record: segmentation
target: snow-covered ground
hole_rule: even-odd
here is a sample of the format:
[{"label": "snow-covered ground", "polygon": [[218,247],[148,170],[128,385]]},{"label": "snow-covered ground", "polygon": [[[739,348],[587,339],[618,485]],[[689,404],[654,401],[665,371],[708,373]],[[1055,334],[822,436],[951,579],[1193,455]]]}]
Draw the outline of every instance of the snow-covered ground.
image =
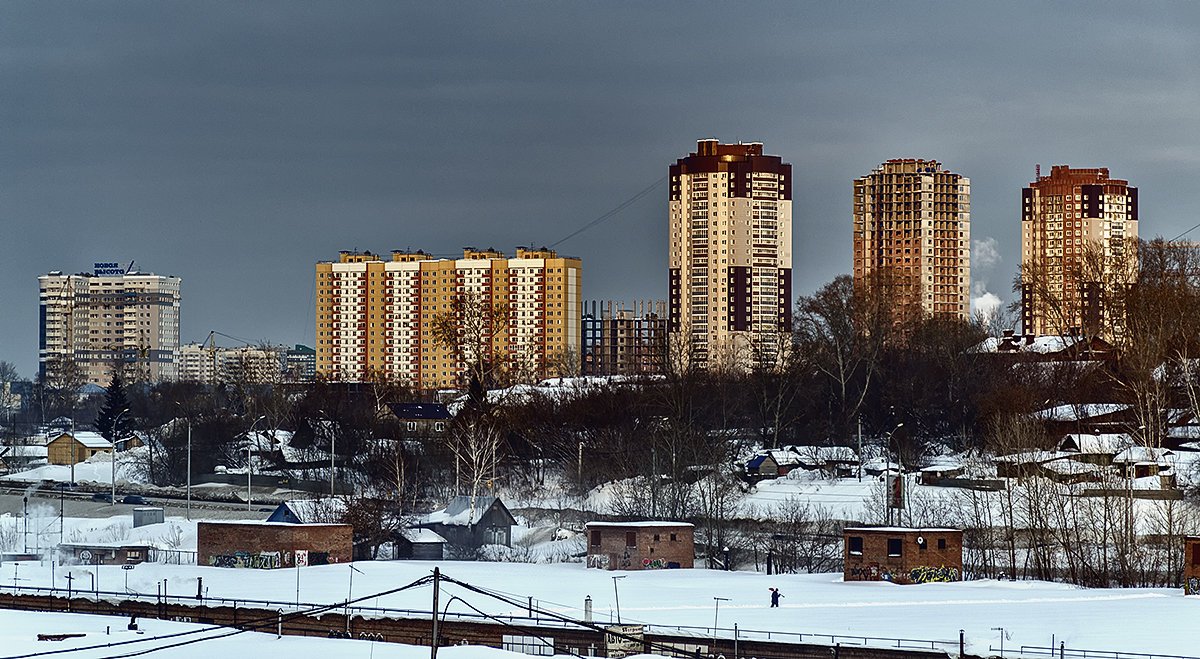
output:
[{"label": "snow-covered ground", "polygon": [[[20,611],[0,610],[0,651],[6,656],[24,656],[55,651],[83,659],[110,657],[161,648],[150,656],[177,659],[210,659],[214,657],[235,657],[272,656],[293,659],[363,658],[368,659],[422,659],[430,654],[428,647],[356,640],[338,640],[293,636],[278,638],[270,633],[241,632],[204,625],[145,619],[138,620],[139,631],[127,631],[128,618],[61,613],[39,613]],[[448,659],[517,659],[528,656],[493,648],[474,646],[452,646],[439,649],[439,655]],[[85,634],[80,638],[70,638],[54,642],[36,640],[39,634]]]},{"label": "snow-covered ground", "polygon": [[[208,599],[273,600],[285,606],[298,600],[302,603],[331,603],[345,600],[348,594],[365,599],[359,606],[429,611],[432,593],[429,586],[371,598],[372,594],[402,586],[430,574],[436,564],[447,577],[511,596],[516,601],[582,618],[585,597],[591,596],[597,621],[615,621],[618,588],[622,623],[690,627],[697,636],[711,636],[715,615],[720,635],[731,635],[735,623],[742,638],[803,634],[936,640],[954,644],[963,629],[972,652],[983,654],[1000,640],[995,628],[1004,627],[1006,647],[1045,646],[1062,641],[1069,648],[1183,655],[1195,654],[1195,622],[1200,614],[1200,597],[1185,597],[1179,589],[1087,589],[1055,583],[981,581],[900,586],[884,582],[842,582],[839,575],[774,575],[696,569],[615,573],[586,568],[579,563],[539,565],[510,563],[379,561],[354,563],[353,586],[349,564],[260,571],[204,567],[142,564],[129,571],[116,566],[58,567],[32,562],[0,566],[0,591],[13,585],[66,587],[68,570],[77,589],[90,590],[96,576],[101,591],[126,591],[153,596],[164,579],[171,594],[193,598],[201,584]],[[455,596],[477,608],[495,615],[524,615],[524,606],[513,606],[444,582],[441,602],[450,602],[449,615],[473,613],[465,604],[451,600]],[[780,608],[768,608],[770,587],[779,588],[784,596]]]}]

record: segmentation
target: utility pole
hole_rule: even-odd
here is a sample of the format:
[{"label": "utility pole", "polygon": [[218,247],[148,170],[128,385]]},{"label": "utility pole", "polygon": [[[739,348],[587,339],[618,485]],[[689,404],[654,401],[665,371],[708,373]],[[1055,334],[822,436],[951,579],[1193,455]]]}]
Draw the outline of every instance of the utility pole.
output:
[{"label": "utility pole", "polygon": [[431,659],[436,659],[439,637],[438,612],[438,602],[440,574],[439,568],[435,566],[433,576],[432,630],[431,647]]}]

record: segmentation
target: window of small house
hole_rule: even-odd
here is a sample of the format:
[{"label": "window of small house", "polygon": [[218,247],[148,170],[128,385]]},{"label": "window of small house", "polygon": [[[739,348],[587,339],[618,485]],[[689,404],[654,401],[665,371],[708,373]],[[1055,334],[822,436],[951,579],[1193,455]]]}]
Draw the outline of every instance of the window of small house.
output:
[{"label": "window of small house", "polygon": [[591,530],[591,539],[590,544],[594,546],[599,546],[601,543],[600,539],[601,535],[599,530]]},{"label": "window of small house", "polygon": [[947,544],[946,543],[946,539],[942,538],[938,538],[938,544],[937,546],[939,550],[943,550],[946,549]]},{"label": "window of small house", "polygon": [[863,537],[850,537],[848,540],[849,545],[848,550],[851,555],[863,555]]},{"label": "window of small house", "polygon": [[657,543],[660,539],[660,535],[658,534],[654,534],[653,536],[653,540]]},{"label": "window of small house", "polygon": [[626,532],[626,547],[637,547],[636,538],[636,532]]},{"label": "window of small house", "polygon": [[670,536],[670,541],[674,542],[677,541],[677,537],[675,533],[671,533]]},{"label": "window of small house", "polygon": [[1200,565],[1200,543],[1192,545],[1192,565]]},{"label": "window of small house", "polygon": [[898,557],[902,555],[902,540],[899,538],[889,538],[887,541],[887,549],[889,557]]}]

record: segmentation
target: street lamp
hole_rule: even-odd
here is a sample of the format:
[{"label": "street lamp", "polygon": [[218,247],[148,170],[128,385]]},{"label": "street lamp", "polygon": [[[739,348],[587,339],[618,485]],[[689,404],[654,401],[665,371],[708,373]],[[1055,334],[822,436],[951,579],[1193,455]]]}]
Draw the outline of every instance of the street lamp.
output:
[{"label": "street lamp", "polygon": [[115,506],[116,500],[115,469],[117,445],[126,442],[131,441],[135,438],[125,438],[127,439],[116,440],[113,442],[113,446],[111,464],[111,481],[112,492],[110,504],[111,505]]},{"label": "street lamp", "polygon": [[617,619],[617,623],[621,624],[620,610],[619,607],[619,595],[617,587],[617,581],[620,579],[625,578],[625,574],[620,576],[613,576],[612,578],[614,582],[614,592],[616,608]]},{"label": "street lamp", "polygon": [[251,511],[251,484],[252,468],[251,455],[252,445],[251,443],[255,428],[259,422],[265,419],[265,415],[258,417],[252,424],[247,434],[247,510]]},{"label": "street lamp", "polygon": [[121,418],[130,410],[126,408],[123,409],[115,416],[111,425],[112,444],[111,461],[111,481],[112,493],[110,505],[115,507],[116,499],[115,468],[117,447],[120,442],[129,440],[117,440],[117,427]]},{"label": "street lamp", "polygon": [[715,604],[714,621],[714,635],[713,633],[714,643],[717,636],[718,623],[719,609],[719,605],[721,601],[729,601],[729,598],[719,597],[714,597]]}]

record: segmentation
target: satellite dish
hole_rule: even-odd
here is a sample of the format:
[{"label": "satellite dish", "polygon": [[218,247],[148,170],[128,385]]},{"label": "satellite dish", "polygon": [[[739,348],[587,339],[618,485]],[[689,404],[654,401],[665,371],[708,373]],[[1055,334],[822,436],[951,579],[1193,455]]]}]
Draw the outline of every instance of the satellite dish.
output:
[{"label": "satellite dish", "polygon": [[916,539],[917,544],[921,546],[923,546],[926,544],[924,539],[923,536],[918,536]]}]

